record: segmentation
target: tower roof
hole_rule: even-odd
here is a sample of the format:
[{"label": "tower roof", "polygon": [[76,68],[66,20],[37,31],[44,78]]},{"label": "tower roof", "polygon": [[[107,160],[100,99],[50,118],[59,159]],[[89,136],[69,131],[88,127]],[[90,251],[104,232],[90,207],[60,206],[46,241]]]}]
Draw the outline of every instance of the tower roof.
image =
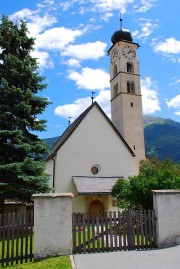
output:
[{"label": "tower roof", "polygon": [[127,41],[132,42],[133,40],[130,32],[128,31],[124,31],[122,28],[122,19],[120,14],[120,21],[121,25],[120,26],[120,30],[119,30],[115,32],[114,33],[111,38],[111,40],[113,44],[113,45],[118,42],[121,41]]},{"label": "tower roof", "polygon": [[118,42],[121,41],[127,41],[132,42],[133,40],[130,32],[122,30],[121,28],[119,31],[117,31],[112,35],[111,40],[113,44],[113,45]]}]

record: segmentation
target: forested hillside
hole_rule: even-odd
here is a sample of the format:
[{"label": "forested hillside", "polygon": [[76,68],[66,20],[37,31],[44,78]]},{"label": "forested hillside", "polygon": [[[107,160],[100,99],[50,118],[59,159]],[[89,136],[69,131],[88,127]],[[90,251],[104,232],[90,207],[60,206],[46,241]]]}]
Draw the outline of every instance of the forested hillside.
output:
[{"label": "forested hillside", "polygon": [[146,154],[149,158],[155,156],[159,158],[157,159],[163,160],[167,158],[173,159],[172,160],[177,163],[180,163],[180,123],[173,121],[174,120],[152,117],[146,116],[144,117],[144,121],[145,129],[144,127],[145,143]]},{"label": "forested hillside", "polygon": [[[145,145],[146,155],[149,157],[156,157],[161,160],[168,158],[172,159],[175,163],[180,163],[180,123],[174,121],[170,119],[165,119],[160,117],[148,116],[144,116],[143,121],[144,119],[144,125]],[[46,139],[46,143],[51,147],[52,147],[59,137],[52,137],[54,138],[50,138]]]}]

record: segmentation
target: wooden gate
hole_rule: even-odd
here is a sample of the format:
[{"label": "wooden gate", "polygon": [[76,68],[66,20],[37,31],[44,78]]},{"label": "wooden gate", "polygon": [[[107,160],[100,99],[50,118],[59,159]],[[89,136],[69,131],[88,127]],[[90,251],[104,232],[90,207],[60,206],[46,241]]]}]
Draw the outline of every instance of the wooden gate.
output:
[{"label": "wooden gate", "polygon": [[156,247],[155,217],[154,210],[149,210],[147,211],[138,211],[108,212],[97,213],[96,215],[73,213],[72,219],[73,235],[73,253],[83,253],[100,252],[117,251],[139,249],[151,249]]}]

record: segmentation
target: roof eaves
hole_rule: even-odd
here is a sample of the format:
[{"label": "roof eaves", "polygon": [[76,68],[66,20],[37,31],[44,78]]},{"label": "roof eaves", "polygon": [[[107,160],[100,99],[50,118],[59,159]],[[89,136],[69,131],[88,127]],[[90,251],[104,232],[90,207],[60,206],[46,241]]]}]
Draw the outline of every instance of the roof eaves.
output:
[{"label": "roof eaves", "polygon": [[85,117],[94,106],[96,106],[114,130],[121,139],[125,145],[131,153],[134,158],[136,156],[128,144],[122,136],[105,113],[102,109],[97,102],[95,102],[92,104],[78,117],[65,131],[56,142],[51,149],[51,153],[44,158],[45,161],[47,161],[51,159],[55,156],[57,152],[67,140],[75,130]]},{"label": "roof eaves", "polygon": [[56,142],[52,147],[51,149],[51,153],[44,158],[45,161],[47,161],[51,159],[55,156],[57,152],[67,140],[75,130],[85,117],[95,104],[97,102],[95,102],[89,106],[73,123],[68,127]]},{"label": "roof eaves", "polygon": [[111,121],[99,105],[96,103],[97,105],[97,107],[99,110],[103,115],[106,119],[117,134],[121,139],[127,148],[128,148],[134,158],[136,156],[135,154],[126,141],[119,132]]},{"label": "roof eaves", "polygon": [[109,195],[112,193],[110,192],[81,192],[79,193],[78,191],[78,195]]}]

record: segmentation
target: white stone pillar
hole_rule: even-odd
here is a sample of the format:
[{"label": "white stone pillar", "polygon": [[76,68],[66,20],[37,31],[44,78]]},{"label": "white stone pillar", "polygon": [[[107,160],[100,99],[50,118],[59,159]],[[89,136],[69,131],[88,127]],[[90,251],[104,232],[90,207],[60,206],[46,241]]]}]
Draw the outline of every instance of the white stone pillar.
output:
[{"label": "white stone pillar", "polygon": [[157,244],[159,248],[161,248],[175,245],[180,244],[180,190],[153,190],[153,205],[155,212],[156,217],[157,219],[156,224]]},{"label": "white stone pillar", "polygon": [[64,255],[68,255],[72,254],[72,198],[75,196],[71,193],[51,193],[47,194],[36,194],[32,196],[34,203],[34,258],[42,258],[50,256]]}]

